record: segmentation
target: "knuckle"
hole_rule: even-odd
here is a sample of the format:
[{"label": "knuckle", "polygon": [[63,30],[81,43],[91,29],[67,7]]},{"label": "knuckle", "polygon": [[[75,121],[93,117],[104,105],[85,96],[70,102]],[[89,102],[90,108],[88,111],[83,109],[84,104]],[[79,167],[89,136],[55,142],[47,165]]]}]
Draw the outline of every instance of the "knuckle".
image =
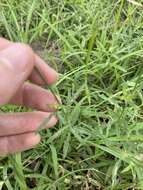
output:
[{"label": "knuckle", "polygon": [[18,53],[20,57],[21,55],[21,61],[23,64],[23,66],[27,68],[27,66],[29,66],[33,67],[34,65],[35,58],[34,53],[32,49],[29,45],[22,43],[15,43],[14,46],[16,46],[17,51],[18,49],[17,55]]}]

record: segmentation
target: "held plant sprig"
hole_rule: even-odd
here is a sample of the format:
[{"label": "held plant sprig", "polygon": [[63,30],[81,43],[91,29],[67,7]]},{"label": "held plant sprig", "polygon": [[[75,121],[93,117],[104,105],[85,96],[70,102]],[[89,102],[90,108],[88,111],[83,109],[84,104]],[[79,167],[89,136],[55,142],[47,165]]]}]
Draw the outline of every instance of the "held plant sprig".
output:
[{"label": "held plant sprig", "polygon": [[40,70],[37,66],[36,64],[35,68],[34,68],[37,73],[43,81],[45,83],[46,87],[47,88],[52,92],[57,102],[59,103],[59,100],[55,94],[53,87],[49,86],[49,85],[46,80],[44,76],[42,74]]},{"label": "held plant sprig", "polygon": [[[35,68],[34,68],[37,73],[43,81],[48,89],[52,92],[57,102],[59,103],[59,100],[55,94],[55,93],[52,87],[48,85],[48,84],[45,78],[42,74],[40,70],[37,66],[36,64]],[[57,114],[53,112],[53,113],[50,114],[49,117],[46,118],[43,122],[38,128],[36,132],[37,133],[38,133],[43,129],[44,129],[52,117],[56,115]],[[58,106],[54,107],[56,106],[52,106],[58,110],[60,107]]]}]

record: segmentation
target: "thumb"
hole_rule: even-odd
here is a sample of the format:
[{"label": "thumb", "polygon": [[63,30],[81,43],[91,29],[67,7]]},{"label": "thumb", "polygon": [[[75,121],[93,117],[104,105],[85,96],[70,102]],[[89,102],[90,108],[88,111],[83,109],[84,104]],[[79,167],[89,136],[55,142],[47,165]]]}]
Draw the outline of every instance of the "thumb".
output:
[{"label": "thumb", "polygon": [[8,102],[15,94],[19,88],[24,82],[28,77],[32,71],[32,70],[34,66],[34,54],[31,48],[28,46],[24,44],[18,43],[16,43],[5,49],[0,52],[0,105],[2,105]]}]

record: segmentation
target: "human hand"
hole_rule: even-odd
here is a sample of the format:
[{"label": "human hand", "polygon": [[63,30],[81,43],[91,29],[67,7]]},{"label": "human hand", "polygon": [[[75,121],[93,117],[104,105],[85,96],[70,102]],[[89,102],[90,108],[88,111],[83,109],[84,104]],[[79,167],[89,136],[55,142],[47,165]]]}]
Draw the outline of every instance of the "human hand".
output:
[{"label": "human hand", "polygon": [[[51,92],[44,89],[40,86],[44,85],[44,82],[38,74],[35,69],[36,66],[48,84],[52,84],[56,82],[58,78],[58,73],[50,67],[39,57],[33,51],[29,46],[21,43],[13,43],[5,39],[0,38],[0,105],[4,105],[9,103],[17,105],[20,105],[36,109],[38,111],[22,113],[0,113],[0,155],[6,155],[12,153],[23,151],[31,148],[40,142],[40,136],[34,132],[38,131],[37,130],[39,125],[49,116],[51,112],[55,111],[51,105],[56,105],[59,103],[56,97]],[[46,127],[48,128],[54,126],[58,119],[54,116],[52,116],[49,121]],[[32,83],[27,82],[29,79]]]}]

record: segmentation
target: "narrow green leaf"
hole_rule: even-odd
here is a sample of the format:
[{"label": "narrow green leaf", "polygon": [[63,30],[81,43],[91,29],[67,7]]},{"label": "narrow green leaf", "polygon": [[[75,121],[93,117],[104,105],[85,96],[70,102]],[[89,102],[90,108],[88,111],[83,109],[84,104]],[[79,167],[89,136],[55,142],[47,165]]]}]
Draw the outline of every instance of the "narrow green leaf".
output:
[{"label": "narrow green leaf", "polygon": [[56,149],[54,145],[50,145],[51,152],[52,156],[53,166],[55,174],[55,177],[58,178],[58,162],[57,153]]}]

